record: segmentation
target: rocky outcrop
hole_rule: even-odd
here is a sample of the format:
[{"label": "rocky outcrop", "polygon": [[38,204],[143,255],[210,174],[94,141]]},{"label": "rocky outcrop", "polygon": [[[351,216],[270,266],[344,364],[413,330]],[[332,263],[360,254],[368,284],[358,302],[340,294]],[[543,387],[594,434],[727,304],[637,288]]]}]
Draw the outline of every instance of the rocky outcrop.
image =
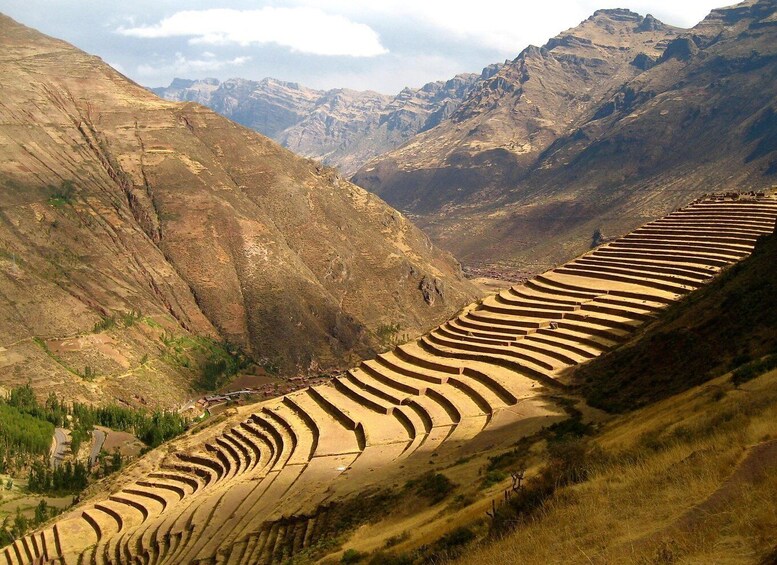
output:
[{"label": "rocky outcrop", "polygon": [[[373,352],[380,343],[375,331],[382,325],[401,326],[403,334],[414,335],[445,319],[478,293],[463,279],[459,265],[400,214],[374,196],[342,179],[337,171],[299,157],[270,140],[199,105],[165,102],[119,74],[96,58],[0,16],[0,83],[4,94],[0,112],[0,182],[3,214],[0,223],[0,375],[4,387],[32,380],[37,389],[69,393],[67,398],[97,401],[107,398],[169,405],[191,394],[193,358],[209,354],[212,344],[225,341],[284,373],[326,371],[344,367]],[[430,304],[419,285],[425,276],[444,282],[445,292]],[[304,90],[287,85],[278,91],[276,105],[289,107],[292,96],[305,97]]]}]

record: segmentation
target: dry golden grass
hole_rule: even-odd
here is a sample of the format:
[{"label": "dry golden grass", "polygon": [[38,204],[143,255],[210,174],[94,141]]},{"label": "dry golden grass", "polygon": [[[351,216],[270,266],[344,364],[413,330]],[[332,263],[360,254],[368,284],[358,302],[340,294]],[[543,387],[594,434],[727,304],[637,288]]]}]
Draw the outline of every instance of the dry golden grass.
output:
[{"label": "dry golden grass", "polygon": [[758,563],[777,543],[777,457],[752,452],[752,446],[777,438],[777,372],[771,372],[735,391],[724,377],[637,412],[611,421],[595,441],[606,453],[587,482],[559,490],[533,520],[502,539],[469,552],[460,562],[469,564],[538,563]]}]

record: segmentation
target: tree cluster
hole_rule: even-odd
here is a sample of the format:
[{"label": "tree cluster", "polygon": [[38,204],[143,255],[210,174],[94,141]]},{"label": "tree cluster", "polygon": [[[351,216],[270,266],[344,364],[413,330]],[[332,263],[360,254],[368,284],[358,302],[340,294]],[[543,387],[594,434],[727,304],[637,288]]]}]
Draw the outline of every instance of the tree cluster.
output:
[{"label": "tree cluster", "polygon": [[79,493],[88,485],[88,470],[83,462],[77,461],[74,464],[67,460],[53,470],[44,462],[36,462],[29,471],[28,480],[28,491],[35,493],[59,494],[68,493]]},{"label": "tree cluster", "polygon": [[67,404],[51,393],[43,404],[38,401],[31,386],[27,384],[12,389],[8,397],[0,399],[0,473],[28,468],[30,461],[49,454],[55,426],[70,428],[72,454],[77,454],[82,444],[89,440],[92,431],[97,424],[113,429],[132,433],[147,445],[152,448],[183,433],[188,425],[188,420],[174,412],[162,411],[150,412],[144,409],[136,409],[115,405],[96,407],[78,403]]}]

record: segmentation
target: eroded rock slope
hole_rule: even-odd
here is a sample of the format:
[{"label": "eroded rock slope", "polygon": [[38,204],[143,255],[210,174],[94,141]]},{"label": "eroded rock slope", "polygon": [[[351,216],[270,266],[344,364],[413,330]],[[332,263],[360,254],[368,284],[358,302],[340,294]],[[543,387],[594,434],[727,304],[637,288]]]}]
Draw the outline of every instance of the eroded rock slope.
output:
[{"label": "eroded rock slope", "polygon": [[[104,394],[127,400],[137,394],[150,401],[172,401],[189,391],[184,360],[170,345],[192,336],[231,343],[287,371],[315,371],[345,366],[380,345],[381,328],[389,327],[416,334],[450,315],[478,293],[461,276],[459,265],[402,216],[378,198],[340,178],[337,172],[296,156],[265,137],[232,122],[199,105],[166,102],[117,73],[99,59],[2,17],[0,21],[0,85],[0,210],[0,372],[4,384],[19,384],[30,378],[43,389],[70,387],[71,396],[98,399]],[[144,323],[125,323],[107,332],[96,324],[116,314],[141,312]],[[423,292],[431,282],[434,293]]]}]

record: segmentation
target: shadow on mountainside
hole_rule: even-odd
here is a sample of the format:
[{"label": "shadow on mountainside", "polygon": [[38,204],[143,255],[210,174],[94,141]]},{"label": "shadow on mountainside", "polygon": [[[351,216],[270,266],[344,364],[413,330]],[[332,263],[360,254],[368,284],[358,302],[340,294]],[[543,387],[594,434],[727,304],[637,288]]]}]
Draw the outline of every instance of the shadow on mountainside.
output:
[{"label": "shadow on mountainside", "polygon": [[590,405],[614,412],[627,411],[676,394],[767,354],[777,353],[777,278],[773,267],[777,264],[777,236],[772,235],[759,239],[751,257],[730,268],[708,286],[666,309],[657,320],[625,346],[583,365],[574,373],[573,378]]}]

